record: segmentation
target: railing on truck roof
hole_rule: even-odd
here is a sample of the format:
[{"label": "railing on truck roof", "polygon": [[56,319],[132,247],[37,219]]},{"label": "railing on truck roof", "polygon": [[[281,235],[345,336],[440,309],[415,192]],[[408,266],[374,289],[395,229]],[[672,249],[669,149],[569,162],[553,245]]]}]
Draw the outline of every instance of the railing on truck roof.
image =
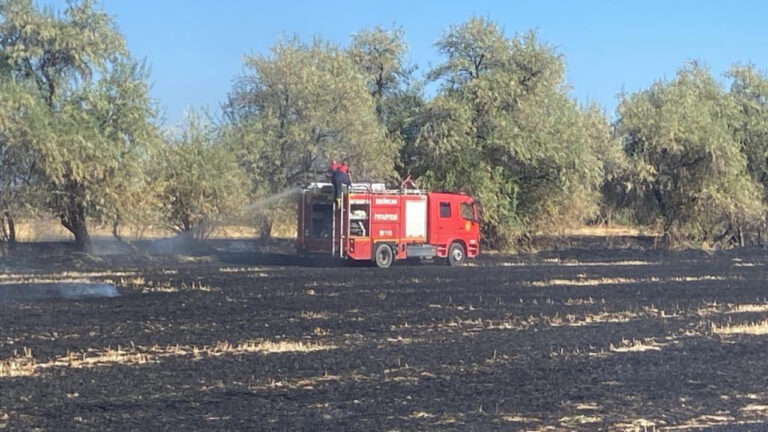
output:
[{"label": "railing on truck roof", "polygon": [[[347,187],[347,192],[352,192],[376,194],[414,194],[419,195],[427,192],[419,189],[409,189],[405,188],[397,189],[387,189],[384,183],[356,182]],[[304,187],[305,190],[318,190],[316,191],[332,189],[332,184],[328,182],[313,182]]]}]

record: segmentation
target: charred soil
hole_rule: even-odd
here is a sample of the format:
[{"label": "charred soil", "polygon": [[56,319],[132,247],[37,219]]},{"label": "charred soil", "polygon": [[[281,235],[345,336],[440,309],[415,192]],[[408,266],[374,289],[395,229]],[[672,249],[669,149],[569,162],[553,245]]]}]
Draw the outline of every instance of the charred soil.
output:
[{"label": "charred soil", "polygon": [[167,257],[70,259],[41,266],[8,258],[1,261],[0,288],[39,282],[93,281],[116,284],[120,297],[76,300],[54,299],[0,303],[0,429],[13,430],[579,430],[768,430],[768,291],[768,254],[759,249],[712,253],[627,250],[574,250],[533,255],[489,255],[459,269],[437,264],[394,265],[391,269],[327,266],[327,262],[291,261],[275,255],[212,248],[213,253]]}]

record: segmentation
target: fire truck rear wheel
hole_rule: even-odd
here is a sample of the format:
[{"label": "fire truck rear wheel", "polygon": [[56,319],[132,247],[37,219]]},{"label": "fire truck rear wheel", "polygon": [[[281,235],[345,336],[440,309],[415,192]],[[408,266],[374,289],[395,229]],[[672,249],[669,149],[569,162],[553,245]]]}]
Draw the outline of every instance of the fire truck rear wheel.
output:
[{"label": "fire truck rear wheel", "polygon": [[374,253],[374,258],[376,265],[380,268],[389,268],[393,261],[393,253],[392,249],[389,245],[385,244],[380,244],[376,246]]},{"label": "fire truck rear wheel", "polygon": [[456,242],[452,243],[449,249],[447,259],[447,264],[450,266],[457,266],[461,265],[465,262],[466,258],[466,253],[464,248],[462,244]]}]

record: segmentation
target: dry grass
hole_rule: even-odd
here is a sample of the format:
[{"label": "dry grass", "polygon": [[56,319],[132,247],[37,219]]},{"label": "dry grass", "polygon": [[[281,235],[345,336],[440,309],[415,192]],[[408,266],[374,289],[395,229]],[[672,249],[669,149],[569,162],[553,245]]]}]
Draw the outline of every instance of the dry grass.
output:
[{"label": "dry grass", "polygon": [[[594,261],[586,262],[570,259],[563,260],[559,258],[548,258],[542,260],[542,264],[548,264],[566,267],[600,267],[623,266],[643,266],[658,265],[661,263],[657,261],[648,261],[632,260],[616,261],[596,262]],[[528,263],[512,262],[500,263],[501,267],[512,266],[531,266],[532,264]]]},{"label": "dry grass", "polygon": [[255,273],[262,272],[266,270],[274,271],[277,269],[268,269],[264,267],[221,267],[218,272],[227,273]]},{"label": "dry grass", "polygon": [[595,416],[590,416],[580,414],[576,415],[564,417],[559,420],[561,424],[566,425],[572,425],[583,424],[596,423],[602,421],[601,417]]},{"label": "dry grass", "polygon": [[740,411],[755,412],[763,412],[768,413],[768,405],[756,404],[750,404],[741,408]]},{"label": "dry grass", "polygon": [[729,314],[738,313],[749,313],[764,312],[768,312],[768,304],[739,304],[732,307],[725,312]]},{"label": "dry grass", "polygon": [[423,411],[413,411],[409,416],[409,418],[416,419],[422,419],[433,418],[437,416],[434,414]]},{"label": "dry grass", "polygon": [[299,315],[301,318],[311,320],[326,320],[331,318],[330,314],[326,312],[320,311],[302,311]]},{"label": "dry grass", "polygon": [[[467,334],[475,334],[486,330],[501,331],[523,331],[533,326],[570,327],[576,327],[600,324],[617,323],[624,323],[649,316],[667,318],[676,316],[658,310],[652,306],[648,306],[636,311],[623,311],[580,314],[531,315],[527,317],[511,316],[506,319],[463,318],[459,317],[426,323],[412,324],[405,322],[391,327],[392,331],[417,329],[430,332],[437,331],[453,332],[457,331]],[[451,309],[473,311],[473,307],[455,307]],[[429,305],[430,308],[444,308],[440,305]]]},{"label": "dry grass", "polygon": [[585,298],[569,298],[564,301],[564,304],[568,306],[574,306],[593,305],[597,303],[605,304],[605,299],[596,300],[591,297]]},{"label": "dry grass", "polygon": [[[73,240],[73,235],[61,225],[57,219],[37,219],[17,220],[17,237],[21,242]],[[656,235],[644,228],[617,226],[608,227],[602,226],[583,226],[559,231],[557,235],[573,236],[608,237],[620,237],[644,235]],[[230,239],[259,237],[260,232],[245,220],[231,220],[219,222],[214,228],[209,238]],[[127,240],[154,239],[173,236],[175,232],[167,228],[158,226],[136,225],[129,225],[125,224],[120,227],[120,235]],[[276,237],[292,238],[296,236],[296,229],[294,217],[278,218],[272,228],[272,235]],[[91,225],[88,230],[93,237],[112,237],[112,227],[108,225]],[[537,235],[551,235],[551,232],[542,232]]]},{"label": "dry grass", "polygon": [[619,346],[610,345],[610,351],[617,353],[642,352],[651,351],[660,351],[666,344],[659,343],[652,339],[647,339],[643,340],[623,340]]},{"label": "dry grass", "polygon": [[[17,221],[16,227],[17,231],[17,239],[22,242],[71,240],[74,238],[71,233],[62,226],[60,222],[54,219],[29,219],[27,220]],[[123,237],[130,240],[141,239],[148,239],[166,237],[174,234],[171,230],[154,227],[136,226],[125,225],[120,227],[120,232]],[[88,232],[94,237],[112,237],[112,227],[105,225],[91,225]]]},{"label": "dry grass", "polygon": [[723,335],[745,334],[748,335],[763,335],[768,334],[768,320],[764,320],[759,322],[755,322],[738,324],[728,324],[720,326],[713,324],[711,328],[714,334]]},{"label": "dry grass", "polygon": [[570,326],[574,327],[605,323],[623,323],[628,322],[641,316],[639,313],[628,311],[620,312],[602,312],[594,314],[579,315],[571,314],[567,314],[563,316],[557,315],[546,319],[546,323],[553,326]]},{"label": "dry grass", "polygon": [[141,277],[129,279],[120,279],[120,286],[129,287],[142,293],[165,293],[188,292],[194,291],[205,292],[222,292],[221,288],[215,287],[199,282],[194,281],[189,284],[185,283],[178,285],[174,285],[169,281],[160,282],[148,281]]},{"label": "dry grass", "polygon": [[49,368],[88,368],[108,366],[115,364],[126,365],[137,365],[161,362],[164,358],[177,357],[189,357],[196,359],[226,355],[238,355],[259,353],[266,354],[293,352],[304,353],[325,350],[337,349],[336,345],[299,341],[292,341],[248,340],[235,343],[224,341],[208,346],[180,345],[161,347],[157,346],[147,347],[136,346],[99,349],[90,349],[77,353],[69,353],[47,362],[37,362],[30,351],[25,349],[24,353],[5,360],[0,361],[0,377],[34,376]]},{"label": "dry grass", "polygon": [[137,272],[123,272],[119,271],[113,272],[82,272],[68,271],[57,273],[39,273],[35,274],[11,273],[0,274],[0,285],[14,284],[41,283],[74,283],[93,282],[93,279],[105,280],[112,278],[119,279],[124,282],[137,277]]},{"label": "dry grass", "polygon": [[705,304],[697,310],[697,314],[703,317],[721,314],[757,313],[764,313],[768,312],[768,303],[735,304],[725,303],[710,302]]},{"label": "dry grass", "polygon": [[410,345],[416,343],[421,343],[425,342],[425,340],[420,338],[404,338],[400,336],[396,337],[398,338],[386,338],[387,343],[389,344],[393,344]]},{"label": "dry grass", "polygon": [[[375,378],[371,375],[362,375],[354,373],[342,376],[340,375],[332,375],[327,373],[321,376],[297,379],[272,379],[265,383],[261,384],[253,384],[246,387],[250,390],[263,390],[280,388],[295,389],[312,389],[318,386],[329,383],[349,381],[352,382],[370,382]],[[324,403],[318,403],[309,405],[310,408],[319,409],[326,409],[330,405],[326,402]]]},{"label": "dry grass", "polygon": [[584,236],[607,237],[627,236],[650,235],[656,234],[648,232],[647,228],[643,228],[628,226],[620,226],[616,225],[610,226],[585,226],[563,230],[562,233],[567,236]]},{"label": "dry grass", "polygon": [[[61,241],[74,240],[72,234],[62,226],[57,219],[28,219],[16,221],[17,239],[22,242],[49,241]],[[171,237],[177,233],[164,227],[140,225],[120,225],[120,234],[125,240],[153,239]],[[260,233],[252,226],[231,220],[216,225],[209,238],[233,239],[240,238],[251,238],[258,237]],[[272,229],[272,235],[276,237],[295,237],[296,233],[295,219],[285,218],[275,222]],[[94,237],[112,237],[112,227],[107,225],[89,225],[89,233]]]},{"label": "dry grass", "polygon": [[[677,336],[672,335],[661,338],[623,339],[617,344],[610,343],[607,347],[597,347],[581,348],[577,347],[573,349],[566,350],[562,348],[553,350],[549,354],[549,358],[585,357],[602,359],[617,355],[622,355],[626,353],[631,353],[660,351],[670,346],[678,344],[681,338],[688,337],[698,337],[702,335],[698,334],[687,334],[689,335]],[[601,408],[594,404],[580,404],[574,408],[578,410],[595,410]]]},{"label": "dry grass", "polygon": [[654,277],[644,278],[620,278],[622,277],[610,278],[605,277],[599,278],[589,278],[585,277],[576,279],[551,279],[543,281],[534,281],[527,284],[536,287],[565,286],[587,286],[618,285],[643,283],[674,282],[688,282],[711,281],[720,281],[728,279],[724,276],[710,275],[703,276],[681,276],[665,278]]},{"label": "dry grass", "polygon": [[68,283],[77,284],[82,284],[93,283],[94,281],[86,279],[80,278],[57,278],[35,277],[29,277],[31,278],[17,279],[10,279],[0,280],[0,286],[5,285],[15,285],[38,284]]},{"label": "dry grass", "polygon": [[2,361],[0,361],[0,377],[10,377],[27,376],[34,372],[35,366],[35,359],[33,358],[31,350],[25,347],[23,353]]},{"label": "dry grass", "polygon": [[594,403],[580,403],[575,406],[576,411],[577,410],[590,410],[588,411],[600,410],[601,408],[598,404]]},{"label": "dry grass", "polygon": [[523,415],[519,415],[502,415],[501,420],[505,422],[516,423],[537,423],[541,421],[540,419],[533,417],[528,417]]},{"label": "dry grass", "polygon": [[713,414],[711,415],[704,415],[692,418],[681,424],[673,426],[664,427],[663,430],[667,430],[671,431],[676,430],[706,430],[706,428],[711,428],[715,426],[745,425],[751,422],[737,421],[733,416],[720,414]]}]

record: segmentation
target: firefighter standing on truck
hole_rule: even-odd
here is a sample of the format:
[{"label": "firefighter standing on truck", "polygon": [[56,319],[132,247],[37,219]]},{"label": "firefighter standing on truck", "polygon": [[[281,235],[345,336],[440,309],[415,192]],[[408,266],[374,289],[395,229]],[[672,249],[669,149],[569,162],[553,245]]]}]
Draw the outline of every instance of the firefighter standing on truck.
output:
[{"label": "firefighter standing on truck", "polygon": [[339,169],[339,166],[336,160],[332,160],[328,167],[327,176],[332,179],[333,173]]},{"label": "firefighter standing on truck", "polygon": [[[333,187],[334,199],[337,207],[341,207],[341,196],[343,187],[351,185],[348,173],[348,165],[344,161],[341,166],[336,165],[336,169],[332,171],[331,176],[332,183]],[[333,169],[334,165],[332,162],[331,166]]]},{"label": "firefighter standing on truck", "polygon": [[343,161],[341,165],[339,166],[339,170],[344,173],[347,178],[347,185],[350,185],[352,181],[351,179],[351,175],[349,173],[348,165],[346,161]]}]

